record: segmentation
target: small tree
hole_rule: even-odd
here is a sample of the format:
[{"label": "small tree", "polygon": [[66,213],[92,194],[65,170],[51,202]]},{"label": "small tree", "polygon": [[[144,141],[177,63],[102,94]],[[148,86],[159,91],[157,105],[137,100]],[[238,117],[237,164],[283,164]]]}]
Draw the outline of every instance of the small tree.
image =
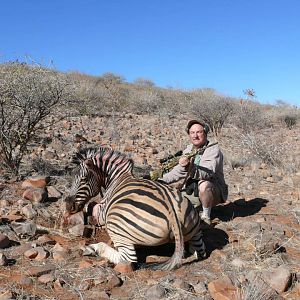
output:
[{"label": "small tree", "polygon": [[285,125],[286,123],[287,128],[291,130],[296,124],[297,122],[297,117],[294,115],[287,115],[283,118]]},{"label": "small tree", "polygon": [[123,86],[124,82],[124,78],[122,76],[111,73],[104,73],[96,82],[96,87],[99,94],[99,99],[103,100],[102,107],[103,109],[103,105],[106,106],[106,109],[110,108],[114,111],[122,111],[126,103],[126,98],[127,100],[128,93],[127,89]]},{"label": "small tree", "polygon": [[191,109],[191,113],[196,117],[198,117],[208,124],[215,136],[219,136],[222,128],[225,122],[231,114],[233,110],[233,106],[232,99],[221,95],[216,93],[213,89],[200,89],[202,90],[197,90],[192,93],[192,98],[190,107]]},{"label": "small tree", "polygon": [[263,106],[259,104],[249,100],[243,101],[242,99],[238,102],[233,102],[233,113],[230,118],[230,122],[238,128],[244,133],[250,133],[256,130],[259,130],[269,126],[269,121],[265,114],[263,110]]},{"label": "small tree", "polygon": [[68,89],[69,85],[66,76],[38,65],[31,65],[23,63],[14,62],[0,65],[0,158],[2,167],[18,176],[21,161],[27,150],[28,143],[37,131],[47,126],[44,122],[53,112],[62,113],[59,109],[69,98],[70,94]]},{"label": "small tree", "polygon": [[149,114],[156,113],[163,109],[164,109],[162,102],[163,102],[163,98],[161,94],[155,89],[149,88],[150,89],[142,90],[133,90],[130,94],[130,107],[131,111],[138,113],[145,113]]},{"label": "small tree", "polygon": [[139,77],[141,78],[137,78],[134,82],[135,85],[143,87],[154,87],[155,85],[155,84],[152,80],[145,78]]}]

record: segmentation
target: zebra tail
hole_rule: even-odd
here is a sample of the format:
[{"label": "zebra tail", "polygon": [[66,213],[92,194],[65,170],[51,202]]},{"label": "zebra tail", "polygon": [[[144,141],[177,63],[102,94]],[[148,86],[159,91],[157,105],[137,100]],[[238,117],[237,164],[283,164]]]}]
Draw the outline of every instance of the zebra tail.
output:
[{"label": "zebra tail", "polygon": [[176,268],[180,267],[182,260],[184,249],[182,246],[182,248],[179,253],[177,250],[176,252],[176,248],[174,253],[170,259],[164,262],[160,263],[148,263],[143,265],[142,267],[151,270],[157,270],[170,271]]}]

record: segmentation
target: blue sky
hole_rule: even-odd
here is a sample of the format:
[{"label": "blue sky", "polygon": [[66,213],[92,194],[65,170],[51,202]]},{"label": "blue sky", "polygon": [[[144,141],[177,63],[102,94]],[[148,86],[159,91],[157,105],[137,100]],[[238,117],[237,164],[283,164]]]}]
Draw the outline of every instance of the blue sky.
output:
[{"label": "blue sky", "polygon": [[300,1],[296,0],[120,0],[48,0],[11,0],[1,2],[0,17],[0,62],[17,59],[22,60],[27,56],[46,65],[52,60],[56,68],[62,71],[78,71],[93,75],[101,75],[107,71],[122,75],[129,83],[140,77],[152,80],[157,86],[187,89],[210,87],[228,96],[244,97],[243,90],[250,88],[254,89],[258,100],[264,103],[273,103],[279,99],[300,107]]}]

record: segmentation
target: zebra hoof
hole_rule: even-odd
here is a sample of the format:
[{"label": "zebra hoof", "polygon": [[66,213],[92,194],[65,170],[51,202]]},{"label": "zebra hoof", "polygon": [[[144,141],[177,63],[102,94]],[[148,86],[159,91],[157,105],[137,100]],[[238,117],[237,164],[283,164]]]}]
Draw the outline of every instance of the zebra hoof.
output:
[{"label": "zebra hoof", "polygon": [[87,247],[83,247],[81,248],[83,251],[82,255],[85,256],[97,256],[97,254],[95,250],[91,247],[89,246],[85,246]]},{"label": "zebra hoof", "polygon": [[207,255],[205,251],[203,252],[196,252],[196,257],[198,261],[199,261],[203,260],[207,258]]}]

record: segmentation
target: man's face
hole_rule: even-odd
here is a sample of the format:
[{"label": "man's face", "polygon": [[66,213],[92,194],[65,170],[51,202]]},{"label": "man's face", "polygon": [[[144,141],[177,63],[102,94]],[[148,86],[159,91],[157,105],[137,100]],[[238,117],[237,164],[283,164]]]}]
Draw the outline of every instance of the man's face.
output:
[{"label": "man's face", "polygon": [[204,131],[204,129],[202,125],[198,124],[195,124],[191,126],[189,130],[189,137],[192,144],[197,148],[203,146],[207,141],[207,137]]}]

